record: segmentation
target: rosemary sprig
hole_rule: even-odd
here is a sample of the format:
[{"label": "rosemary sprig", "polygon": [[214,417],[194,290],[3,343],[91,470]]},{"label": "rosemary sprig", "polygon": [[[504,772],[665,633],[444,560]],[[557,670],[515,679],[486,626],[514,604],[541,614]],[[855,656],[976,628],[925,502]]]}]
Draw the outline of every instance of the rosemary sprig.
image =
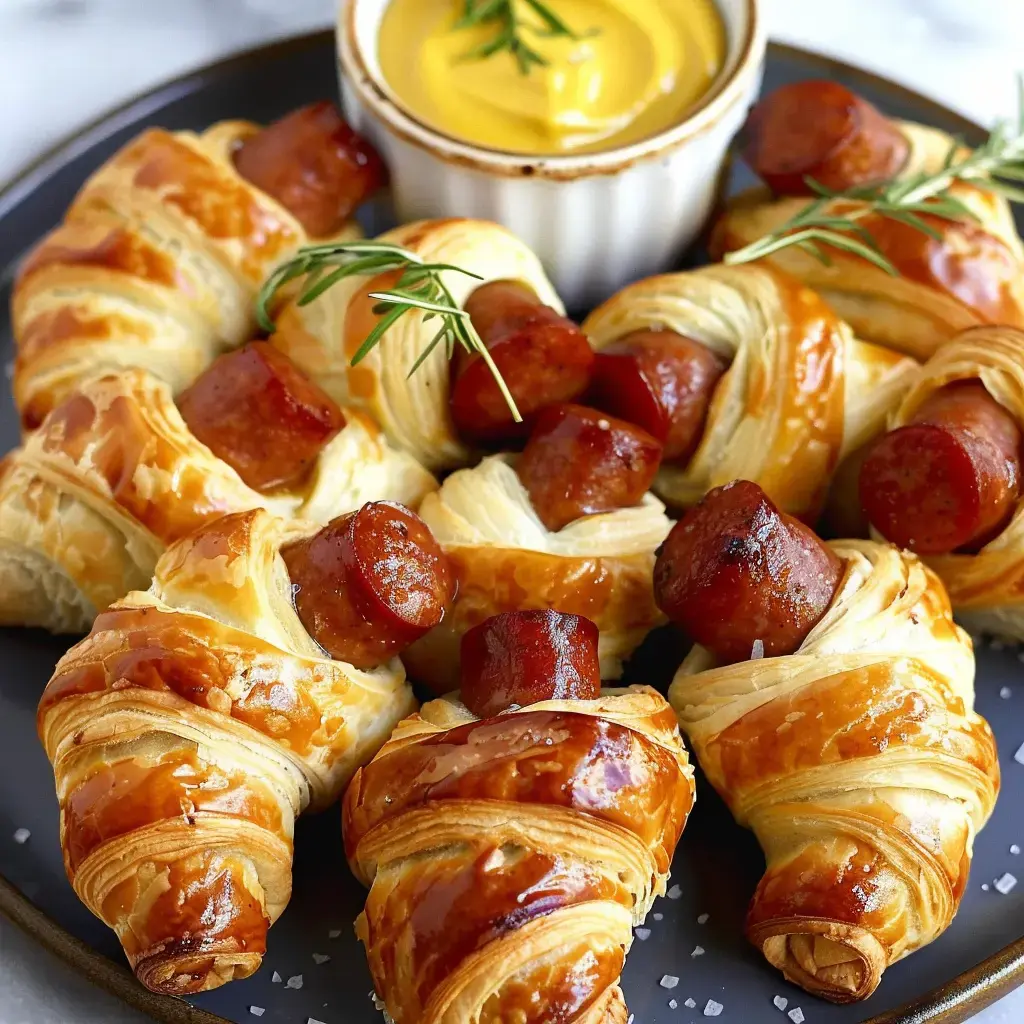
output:
[{"label": "rosemary sprig", "polygon": [[432,339],[407,372],[409,376],[416,372],[437,346],[443,343],[450,360],[458,344],[471,353],[478,353],[489,368],[516,422],[523,419],[500,372],[466,312],[458,307],[441,275],[447,271],[482,280],[477,274],[449,264],[424,262],[417,254],[398,245],[377,241],[350,241],[301,247],[293,258],[279,266],[262,285],[256,301],[256,318],[261,327],[269,333],[274,333],[275,325],[268,308],[275,294],[291,281],[304,277],[303,289],[297,301],[299,307],[309,304],[341,280],[354,276],[374,276],[400,270],[400,277],[390,291],[368,293],[377,302],[372,311],[381,318],[350,360],[352,366],[357,365],[378,345],[389,328],[404,315],[415,309],[423,312],[423,320],[440,319],[440,326]]},{"label": "rosemary sprig", "polygon": [[[1016,203],[1024,203],[1024,91],[1024,77],[1018,77],[1018,114],[1015,122],[999,121],[983,144],[965,155],[961,154],[962,140],[955,138],[940,168],[934,172],[922,172],[874,185],[833,192],[809,177],[804,181],[818,197],[775,230],[743,248],[726,254],[723,262],[734,264],[749,262],[795,245],[827,265],[831,262],[824,247],[829,246],[854,253],[892,275],[899,273],[883,253],[871,233],[859,222],[874,215],[898,221],[931,236],[940,237],[921,215],[929,215],[943,220],[978,219],[975,213],[949,191],[955,181],[967,181]],[[839,214],[832,203],[844,200],[860,204]]]},{"label": "rosemary sprig", "polygon": [[533,66],[547,66],[548,60],[525,40],[524,30],[529,29],[538,35],[548,37],[562,36],[576,40],[584,38],[584,34],[578,34],[542,0],[520,0],[540,19],[541,27],[530,26],[521,20],[516,9],[517,0],[463,0],[463,12],[455,27],[459,29],[492,24],[498,27],[493,37],[465,54],[467,60],[484,59],[507,49],[516,60],[522,75],[528,75]]}]

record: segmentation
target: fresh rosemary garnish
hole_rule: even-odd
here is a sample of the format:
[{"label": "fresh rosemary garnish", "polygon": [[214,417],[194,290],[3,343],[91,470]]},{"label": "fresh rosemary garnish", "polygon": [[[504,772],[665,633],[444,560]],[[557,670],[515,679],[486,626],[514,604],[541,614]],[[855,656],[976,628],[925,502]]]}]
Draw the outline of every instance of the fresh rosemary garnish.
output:
[{"label": "fresh rosemary garnish", "polygon": [[[547,66],[548,60],[525,40],[524,33],[527,29],[540,36],[550,37],[561,36],[577,40],[585,37],[575,31],[542,0],[463,0],[463,12],[455,27],[459,29],[494,24],[498,29],[491,39],[465,54],[466,59],[484,59],[507,49],[514,57],[522,74],[528,74],[533,66]],[[533,12],[542,23],[538,26],[530,25],[522,20],[516,9],[518,1]]]},{"label": "fresh rosemary garnish", "polygon": [[[775,230],[747,246],[724,255],[724,262],[732,264],[749,262],[795,245],[827,265],[830,261],[824,245],[855,253],[890,274],[898,273],[861,221],[875,215],[900,222],[937,239],[941,235],[921,217],[926,214],[943,220],[978,219],[975,213],[948,190],[957,181],[965,181],[1018,203],[1024,203],[1024,81],[1024,77],[1018,78],[1018,115],[1015,124],[1005,120],[997,123],[986,141],[975,150],[962,154],[963,140],[955,138],[940,168],[934,172],[922,172],[878,184],[833,192],[809,177],[804,180],[818,197]],[[836,201],[861,204],[851,209],[835,209]]]},{"label": "fresh rosemary garnish", "polygon": [[341,280],[354,276],[371,276],[400,271],[400,276],[391,291],[367,293],[377,302],[372,311],[381,318],[350,360],[353,367],[367,356],[394,323],[413,309],[423,312],[423,321],[440,318],[440,328],[408,371],[409,376],[415,373],[438,345],[444,343],[449,360],[459,344],[469,353],[478,353],[486,363],[516,422],[523,421],[515,401],[484,343],[473,326],[468,314],[457,305],[441,276],[443,272],[451,272],[482,280],[477,274],[449,264],[424,262],[417,254],[396,244],[377,241],[350,241],[301,247],[293,258],[279,266],[263,284],[256,301],[256,318],[261,327],[272,334],[276,326],[267,308],[278,290],[299,277],[306,278],[296,304],[305,307]]}]

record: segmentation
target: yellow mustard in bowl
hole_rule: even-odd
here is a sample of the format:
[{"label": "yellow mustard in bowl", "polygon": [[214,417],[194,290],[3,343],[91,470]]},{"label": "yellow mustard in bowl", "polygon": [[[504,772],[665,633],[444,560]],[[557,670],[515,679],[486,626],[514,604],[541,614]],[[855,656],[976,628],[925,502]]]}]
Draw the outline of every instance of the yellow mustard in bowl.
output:
[{"label": "yellow mustard in bowl", "polygon": [[[451,137],[496,150],[543,155],[564,155],[603,151],[642,140],[674,126],[709,89],[725,60],[726,30],[713,0],[543,0],[541,6],[572,31],[552,33],[530,0],[508,0],[501,15],[464,25],[465,13],[489,0],[391,0],[379,29],[379,59],[383,75],[398,101],[416,118]],[[512,31],[538,59],[501,44],[487,52],[503,34]]]}]

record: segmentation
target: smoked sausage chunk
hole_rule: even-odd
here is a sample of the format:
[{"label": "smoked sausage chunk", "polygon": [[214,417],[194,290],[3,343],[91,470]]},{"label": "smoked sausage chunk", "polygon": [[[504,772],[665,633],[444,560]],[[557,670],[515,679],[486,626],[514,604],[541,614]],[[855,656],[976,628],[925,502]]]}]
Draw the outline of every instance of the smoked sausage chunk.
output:
[{"label": "smoked sausage chunk", "polygon": [[588,619],[551,610],[504,612],[486,620],[465,633],[461,642],[461,696],[468,709],[481,718],[491,717],[516,706],[521,707],[547,700],[597,699],[601,688],[597,626]]},{"label": "smoked sausage chunk", "polygon": [[357,511],[335,519],[313,536],[286,546],[280,551],[290,574],[297,614],[309,634],[333,658],[367,670],[388,661],[441,622],[454,594],[454,580],[449,561],[424,522],[402,505],[381,501],[366,504]]},{"label": "smoked sausage chunk", "polygon": [[648,490],[658,469],[662,448],[657,440],[639,427],[585,406],[563,404],[547,408],[539,416],[529,440],[517,464],[517,472],[540,519],[549,530],[556,531],[582,516],[637,505]]},{"label": "smoked sausage chunk", "polygon": [[296,110],[243,142],[234,153],[235,168],[246,180],[275,199],[299,221],[310,236],[322,239],[338,232],[359,205],[383,184],[386,178],[384,164],[372,145],[349,126],[330,102],[322,101]]},{"label": "smoked sausage chunk", "polygon": [[464,307],[514,399],[524,421],[515,423],[508,405],[483,357],[459,351],[454,362],[450,406],[454,423],[461,436],[470,443],[485,446],[500,446],[526,437],[539,410],[555,403],[570,401],[583,394],[589,383],[595,355],[580,327],[541,302],[528,286],[514,281],[497,281],[480,286],[471,294]]},{"label": "smoked sausage chunk", "polygon": [[808,527],[779,510],[757,485],[748,481],[738,481],[712,490],[675,525],[658,553],[654,573],[655,598],[666,615],[684,629],[692,639],[709,649],[722,664],[749,659],[759,640],[765,657],[794,653],[830,605],[841,575],[841,560]]},{"label": "smoked sausage chunk", "polygon": [[701,440],[715,386],[726,368],[725,363],[705,345],[670,330],[641,330],[633,333],[599,351],[596,355],[590,398],[592,405],[642,428],[663,444],[663,461],[685,463],[692,457]]},{"label": "smoked sausage chunk", "polygon": [[345,420],[340,408],[285,355],[266,342],[254,342],[218,357],[177,400],[179,411],[192,433],[220,458],[233,467],[248,486],[263,492],[300,483],[326,444],[345,426]]},{"label": "smoked sausage chunk", "polygon": [[996,401],[978,380],[945,385],[921,405],[911,423],[882,437],[871,450],[860,472],[860,499],[873,526],[891,542],[924,555],[981,547],[1001,531],[1014,511],[1021,489],[1021,433],[1012,415]]},{"label": "smoked sausage chunk", "polygon": [[794,196],[814,194],[804,181],[807,176],[835,192],[891,179],[901,170],[909,156],[909,143],[898,127],[868,102],[837,82],[810,80],[781,87],[754,105],[740,134],[740,151],[744,160],[776,194]]}]

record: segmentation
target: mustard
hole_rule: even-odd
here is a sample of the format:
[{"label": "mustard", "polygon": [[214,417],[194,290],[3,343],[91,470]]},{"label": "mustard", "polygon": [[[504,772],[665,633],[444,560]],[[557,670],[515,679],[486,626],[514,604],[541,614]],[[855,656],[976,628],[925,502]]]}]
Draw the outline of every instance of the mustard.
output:
[{"label": "mustard", "polygon": [[725,60],[725,29],[713,0],[546,0],[547,6],[572,28],[577,38],[538,34],[539,18],[523,0],[512,0],[526,42],[547,61],[524,74],[512,53],[505,49],[484,58],[466,56],[493,38],[499,28],[493,23],[455,28],[464,6],[462,0],[390,0],[379,33],[379,58],[383,75],[398,102],[415,117],[446,135],[491,149],[542,155],[597,152],[639,141],[676,125],[709,89]]}]

